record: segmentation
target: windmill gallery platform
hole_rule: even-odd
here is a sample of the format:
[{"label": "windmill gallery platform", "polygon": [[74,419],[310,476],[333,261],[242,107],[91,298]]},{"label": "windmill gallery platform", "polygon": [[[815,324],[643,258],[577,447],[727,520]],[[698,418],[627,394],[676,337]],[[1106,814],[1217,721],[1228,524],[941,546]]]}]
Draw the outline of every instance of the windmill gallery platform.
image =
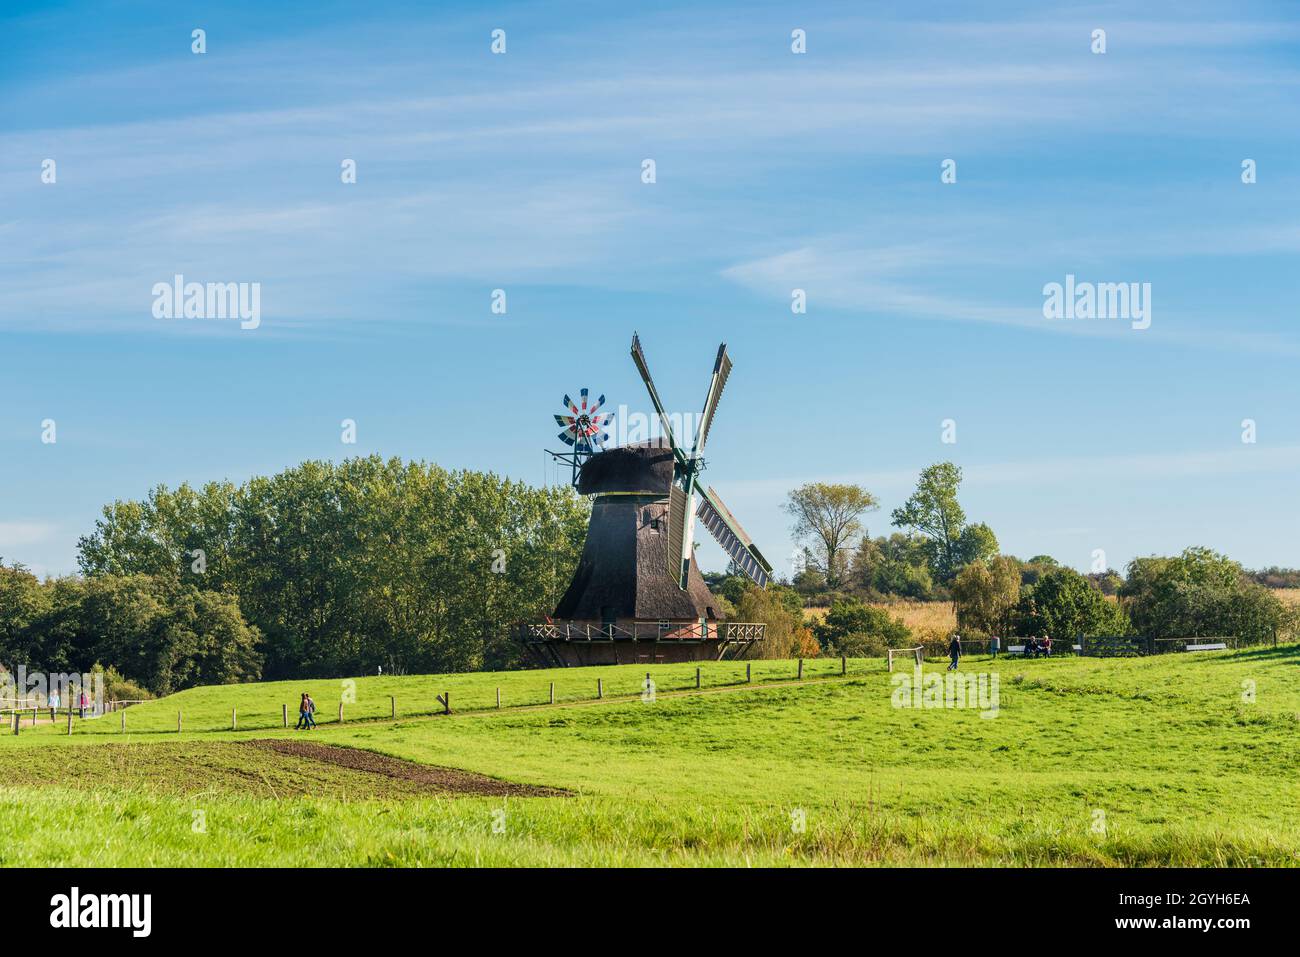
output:
[{"label": "windmill gallery platform", "polygon": [[695,443],[689,456],[677,444],[651,379],[638,341],[634,337],[632,353],[665,429],[663,439],[590,453],[582,460],[575,484],[579,494],[594,496],[587,538],[574,576],[549,622],[521,625],[519,637],[538,662],[551,666],[673,662],[746,657],[765,637],[765,624],[721,621],[720,604],[704,582],[694,558],[692,527],[697,516],[740,570],[763,588],[772,569],[712,488],[697,489],[695,480],[703,464],[700,456],[718,400],[731,367],[724,346],[720,347]]}]

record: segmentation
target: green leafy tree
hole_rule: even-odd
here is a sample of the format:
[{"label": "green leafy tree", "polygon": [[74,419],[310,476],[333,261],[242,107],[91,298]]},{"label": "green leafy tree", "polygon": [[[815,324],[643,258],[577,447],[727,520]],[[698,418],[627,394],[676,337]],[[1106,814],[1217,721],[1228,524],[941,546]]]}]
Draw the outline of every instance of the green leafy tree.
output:
[{"label": "green leafy tree", "polygon": [[903,505],[893,511],[892,522],[895,526],[913,529],[926,539],[927,555],[934,578],[945,585],[950,584],[963,565],[995,555],[998,549],[996,538],[986,524],[967,525],[966,515],[957,498],[962,475],[960,468],[948,461],[927,467],[921,472],[916,490]]},{"label": "green leafy tree", "polygon": [[1017,560],[1007,555],[988,560],[969,563],[957,575],[951,588],[960,628],[987,635],[1004,635],[1009,633],[1011,622],[1020,597],[1021,583],[1021,566]]},{"label": "green leafy tree", "polygon": [[792,530],[796,540],[809,545],[814,567],[825,577],[827,588],[838,588],[846,574],[849,554],[862,531],[861,516],[879,507],[876,497],[860,486],[848,484],[809,483],[789,492],[783,509],[793,518]]},{"label": "green leafy tree", "polygon": [[80,563],[87,577],[150,575],[203,591],[235,594],[245,622],[258,632],[267,678],[369,673],[382,666],[387,673],[514,666],[522,653],[510,630],[514,623],[547,615],[563,592],[582,547],[590,505],[567,487],[538,489],[488,473],[450,472],[433,465],[370,456],[336,463],[313,461],[237,486],[214,482],[201,490],[156,488],[143,502],[117,502],[105,508],[93,532],[80,541]]},{"label": "green leafy tree", "polygon": [[854,555],[852,566],[852,579],[860,589],[883,596],[893,595],[918,600],[925,600],[932,597],[934,586],[928,563],[925,540],[921,536],[895,532],[888,537],[864,538]]}]

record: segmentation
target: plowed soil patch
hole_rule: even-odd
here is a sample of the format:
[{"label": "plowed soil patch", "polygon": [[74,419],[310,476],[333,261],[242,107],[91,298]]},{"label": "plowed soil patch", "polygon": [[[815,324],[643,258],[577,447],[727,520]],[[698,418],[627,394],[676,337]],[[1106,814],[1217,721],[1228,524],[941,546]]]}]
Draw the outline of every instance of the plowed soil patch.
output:
[{"label": "plowed soil patch", "polygon": [[562,796],[569,793],[559,789],[507,782],[476,773],[421,764],[365,750],[295,740],[261,739],[247,742],[248,746],[266,749],[285,755],[386,777],[423,787],[435,792],[456,793],[483,796]]}]

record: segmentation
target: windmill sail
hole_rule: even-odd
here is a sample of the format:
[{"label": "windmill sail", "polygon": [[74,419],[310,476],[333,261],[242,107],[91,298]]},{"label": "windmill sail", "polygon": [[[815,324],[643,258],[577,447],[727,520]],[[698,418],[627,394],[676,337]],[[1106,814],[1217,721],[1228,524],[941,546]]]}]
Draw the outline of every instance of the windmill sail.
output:
[{"label": "windmill sail", "polygon": [[703,451],[717,406],[732,368],[732,363],[726,352],[726,344],[722,343],[719,347],[714,369],[706,399],[695,447],[696,451]]},{"label": "windmill sail", "polygon": [[709,487],[701,493],[697,514],[701,521],[722,548],[743,572],[748,577],[764,589],[769,582],[772,568],[713,488]]},{"label": "windmill sail", "polygon": [[697,516],[737,565],[745,574],[762,587],[766,587],[773,569],[711,487],[703,492],[697,488],[697,479],[703,463],[700,453],[704,448],[718,404],[733,366],[724,343],[719,346],[700,424],[690,456],[679,447],[651,376],[638,336],[633,334],[631,355],[646,386],[674,455],[674,467],[668,509],[667,569],[683,590],[687,589],[693,552],[693,526]]},{"label": "windmill sail", "polygon": [[668,514],[668,533],[666,545],[666,565],[671,578],[679,583],[685,579],[688,568],[686,563],[690,557],[686,550],[689,546],[688,499],[688,494],[675,484],[670,489]]},{"label": "windmill sail", "polygon": [[673,450],[675,456],[679,463],[684,465],[687,461],[685,455],[678,446],[676,439],[672,431],[670,422],[651,377],[646,359],[637,335],[635,333],[632,341],[631,356],[648,390],[654,408],[659,417],[664,436]]}]

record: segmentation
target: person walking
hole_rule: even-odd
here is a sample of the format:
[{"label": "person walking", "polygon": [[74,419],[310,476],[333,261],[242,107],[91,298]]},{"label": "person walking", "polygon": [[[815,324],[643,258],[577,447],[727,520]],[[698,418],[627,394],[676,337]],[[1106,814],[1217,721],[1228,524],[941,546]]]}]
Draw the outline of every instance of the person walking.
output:
[{"label": "person walking", "polygon": [[86,710],[89,705],[89,700],[87,694],[83,687],[79,697],[79,717],[84,720]]},{"label": "person walking", "polygon": [[308,712],[307,707],[308,697],[307,693],[302,693],[300,700],[299,718],[294,730],[302,730],[307,726],[308,716]]},{"label": "person walking", "polygon": [[61,703],[59,692],[57,688],[52,688],[47,698],[47,703],[49,707],[51,716],[51,723],[54,723],[57,711]]},{"label": "person walking", "polygon": [[314,714],[316,707],[314,700],[309,695],[305,695],[307,728],[311,729],[316,727],[316,723],[314,719]]},{"label": "person walking", "polygon": [[991,657],[996,660],[1000,647],[1000,638],[996,635],[991,637],[990,644]]},{"label": "person walking", "polygon": [[961,647],[959,635],[954,633],[949,643],[948,650],[951,662],[947,670],[958,670],[958,665],[961,652]]}]

